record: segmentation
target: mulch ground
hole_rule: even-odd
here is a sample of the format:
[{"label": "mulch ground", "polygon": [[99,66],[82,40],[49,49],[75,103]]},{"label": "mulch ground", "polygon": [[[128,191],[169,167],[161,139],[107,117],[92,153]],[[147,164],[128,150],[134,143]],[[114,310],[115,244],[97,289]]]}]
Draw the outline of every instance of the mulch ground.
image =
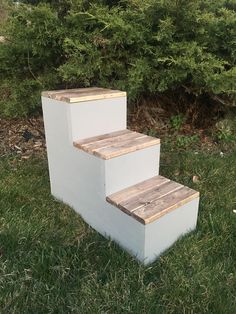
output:
[{"label": "mulch ground", "polygon": [[43,120],[42,116],[37,118],[23,119],[0,119],[0,158],[10,154],[16,154],[23,159],[27,159],[36,154],[39,155],[45,154],[46,147]]},{"label": "mulch ground", "polygon": [[[42,116],[30,118],[6,119],[0,119],[0,158],[10,154],[17,155],[22,159],[27,159],[35,155],[44,155],[46,152],[46,147],[44,127]],[[133,130],[138,132],[147,133],[151,131],[151,135],[160,137],[162,139],[169,135],[174,136],[175,135],[169,124],[169,118],[161,108],[154,107],[147,110],[147,106],[141,106],[135,110],[129,112],[128,117],[128,127]],[[190,136],[196,134],[199,136],[201,145],[211,146],[215,144],[212,138],[207,135],[208,131],[207,129],[196,129],[191,124],[185,123],[178,133],[186,136]]]}]

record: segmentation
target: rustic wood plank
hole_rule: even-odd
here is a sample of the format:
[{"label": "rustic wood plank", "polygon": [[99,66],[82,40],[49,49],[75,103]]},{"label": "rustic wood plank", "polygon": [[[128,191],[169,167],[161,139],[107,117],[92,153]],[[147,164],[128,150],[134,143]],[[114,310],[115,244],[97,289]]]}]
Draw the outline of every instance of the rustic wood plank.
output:
[{"label": "rustic wood plank", "polygon": [[125,200],[120,202],[118,206],[119,206],[119,208],[123,210],[124,208],[129,211],[132,212],[138,210],[138,209],[157,201],[157,200],[170,194],[177,190],[181,189],[184,186],[174,181],[168,181],[159,186],[155,186],[148,190],[149,191],[144,191],[131,199]]},{"label": "rustic wood plank", "polygon": [[130,133],[120,135],[115,137],[107,138],[109,139],[101,140],[96,142],[90,143],[83,145],[83,149],[89,151],[93,151],[100,152],[101,150],[105,150],[109,148],[116,147],[119,145],[123,146],[124,145],[128,142],[136,140],[147,136],[145,135],[140,133],[134,132],[128,132]]},{"label": "rustic wood plank", "polygon": [[91,88],[70,89],[66,90],[51,91],[43,92],[41,96],[51,98],[53,99],[70,103],[75,103],[94,100],[113,98],[126,96],[126,92],[121,91],[117,90],[106,89],[102,88],[93,87]]},{"label": "rustic wood plank", "polygon": [[132,186],[124,189],[118,192],[114,193],[106,198],[108,202],[116,206],[120,206],[118,205],[123,202],[127,202],[132,199],[134,199],[140,195],[142,193],[148,192],[148,191],[153,189],[154,186],[155,188],[159,187],[165,183],[170,182],[170,180],[164,177],[160,176],[156,176],[154,177],[146,180],[142,182]]},{"label": "rustic wood plank", "polygon": [[152,178],[113,194],[106,198],[107,201],[129,215],[133,216],[137,220],[144,224],[147,224],[157,219],[175,209],[189,202],[193,199],[199,197],[199,192],[196,191],[161,176],[156,176]]},{"label": "rustic wood plank", "polygon": [[70,103],[75,103],[89,101],[95,100],[108,99],[121,97],[125,97],[126,96],[126,92],[115,92],[113,91],[109,93],[103,93],[94,95],[73,97],[66,97],[63,99],[62,97],[62,101],[63,100]]},{"label": "rustic wood plank", "polygon": [[93,154],[99,157],[107,160],[116,157],[145,148],[155,145],[159,144],[160,140],[156,138],[148,137],[150,136],[143,136],[145,137],[141,137],[134,140],[129,140],[124,143],[120,143],[116,145],[110,146],[112,147],[107,147],[103,149],[99,149],[94,151]]},{"label": "rustic wood plank", "polygon": [[128,130],[122,130],[115,132],[106,134],[85,139],[73,142],[74,146],[85,151],[86,152],[104,159],[108,159],[122,155],[131,152],[147,147],[161,143],[160,140],[156,138],[148,136],[144,134]]},{"label": "rustic wood plank", "polygon": [[149,204],[144,205],[131,213],[132,216],[144,224],[146,224],[150,223],[164,215],[185,204],[190,201],[199,196],[199,192],[197,192],[187,187],[183,186],[183,187],[167,195],[157,199],[157,200]]},{"label": "rustic wood plank", "polygon": [[117,131],[110,133],[108,133],[92,137],[84,139],[77,141],[74,142],[74,145],[79,148],[82,148],[83,145],[90,144],[94,143],[98,141],[102,141],[108,139],[112,137],[114,137],[114,138],[121,135],[126,134],[132,133],[132,131],[125,129],[126,130]]},{"label": "rustic wood plank", "polygon": [[87,92],[87,93],[98,90],[102,89],[103,88],[95,87],[91,87],[89,88],[82,88],[70,89],[58,90],[44,91],[40,94],[44,97],[52,98],[58,96],[56,95],[60,95],[64,93],[73,92]]}]

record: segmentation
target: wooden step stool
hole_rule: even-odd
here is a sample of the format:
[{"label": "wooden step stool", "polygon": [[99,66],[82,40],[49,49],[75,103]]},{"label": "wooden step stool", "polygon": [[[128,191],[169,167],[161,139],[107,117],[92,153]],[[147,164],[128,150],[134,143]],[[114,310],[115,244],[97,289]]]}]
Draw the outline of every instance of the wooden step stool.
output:
[{"label": "wooden step stool", "polygon": [[42,101],[49,167],[51,190],[52,195],[72,207],[82,216],[84,220],[105,237],[109,237],[145,264],[151,263],[180,237],[196,227],[199,201],[199,193],[189,188],[158,175],[159,173],[160,140],[156,138],[128,130],[126,119],[126,92],[93,87],[89,88],[42,92]]}]

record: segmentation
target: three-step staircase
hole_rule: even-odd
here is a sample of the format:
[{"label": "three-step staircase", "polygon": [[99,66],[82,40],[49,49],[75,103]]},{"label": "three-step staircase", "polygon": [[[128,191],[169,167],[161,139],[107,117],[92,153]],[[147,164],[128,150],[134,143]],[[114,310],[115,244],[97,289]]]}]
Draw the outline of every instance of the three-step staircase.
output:
[{"label": "three-step staircase", "polygon": [[153,261],[182,235],[196,228],[199,199],[199,193],[189,188],[158,175],[159,173],[160,140],[149,136],[128,130],[126,120],[126,92],[97,88],[89,88],[46,92],[42,92],[42,100],[49,166],[51,189],[52,194],[58,199],[73,207],[92,227],[105,236],[114,240],[145,264]]}]

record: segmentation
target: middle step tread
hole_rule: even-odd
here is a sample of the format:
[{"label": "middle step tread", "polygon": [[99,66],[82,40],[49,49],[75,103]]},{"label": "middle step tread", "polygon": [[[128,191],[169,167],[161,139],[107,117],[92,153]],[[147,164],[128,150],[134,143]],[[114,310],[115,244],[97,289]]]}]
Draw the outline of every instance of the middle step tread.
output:
[{"label": "middle step tread", "polygon": [[77,141],[73,143],[75,147],[81,149],[90,154],[95,155],[103,159],[109,159],[123,155],[132,152],[155,145],[160,144],[160,139],[156,138],[140,133],[132,131],[126,129],[124,130],[118,131],[89,138]]},{"label": "middle step tread", "polygon": [[106,198],[107,201],[132,217],[144,224],[150,223],[173,210],[189,202],[195,198],[199,197],[199,192],[159,175],[122,190],[111,195]]}]

